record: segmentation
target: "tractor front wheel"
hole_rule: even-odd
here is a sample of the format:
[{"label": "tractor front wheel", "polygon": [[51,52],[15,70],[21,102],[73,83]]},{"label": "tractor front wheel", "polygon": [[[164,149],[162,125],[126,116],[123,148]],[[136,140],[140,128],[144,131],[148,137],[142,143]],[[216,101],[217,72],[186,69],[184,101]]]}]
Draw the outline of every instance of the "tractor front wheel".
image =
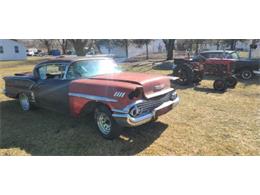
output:
[{"label": "tractor front wheel", "polygon": [[218,79],[214,81],[213,86],[216,91],[221,91],[222,92],[226,90],[227,88],[227,82],[226,81],[221,79]]},{"label": "tractor front wheel", "polygon": [[227,87],[230,88],[235,88],[235,87],[237,84],[237,79],[236,78],[232,76],[233,77],[230,77],[226,78]]}]

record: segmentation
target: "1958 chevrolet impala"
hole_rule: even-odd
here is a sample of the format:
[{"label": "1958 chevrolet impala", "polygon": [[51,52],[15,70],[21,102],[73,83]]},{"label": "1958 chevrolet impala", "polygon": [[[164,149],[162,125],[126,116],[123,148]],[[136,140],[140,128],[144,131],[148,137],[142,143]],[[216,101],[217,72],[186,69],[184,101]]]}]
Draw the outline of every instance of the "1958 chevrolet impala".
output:
[{"label": "1958 chevrolet impala", "polygon": [[138,73],[122,72],[113,59],[102,57],[91,57],[87,58],[59,58],[46,61],[36,65],[32,73],[20,73],[13,76],[4,77],[5,83],[4,93],[9,97],[19,99],[22,110],[28,111],[34,106],[45,108],[65,113],[69,113],[74,116],[78,116],[83,112],[93,112],[97,127],[102,136],[108,139],[112,139],[120,135],[121,127],[128,126],[137,126],[155,120],[159,116],[168,112],[179,102],[179,98],[176,93],[175,89],[171,87],[171,77],[166,76]]}]

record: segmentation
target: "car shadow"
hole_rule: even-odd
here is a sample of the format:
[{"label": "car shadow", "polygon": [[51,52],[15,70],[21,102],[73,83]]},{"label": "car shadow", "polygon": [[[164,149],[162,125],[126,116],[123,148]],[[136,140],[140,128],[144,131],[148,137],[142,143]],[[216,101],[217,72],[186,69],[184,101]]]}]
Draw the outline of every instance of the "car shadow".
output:
[{"label": "car shadow", "polygon": [[238,79],[238,83],[239,82],[245,85],[245,86],[254,85],[260,85],[260,77],[257,77],[256,75],[256,77],[250,80],[248,80]]},{"label": "car shadow", "polygon": [[160,122],[155,122],[134,128],[128,128],[124,130],[119,138],[112,140],[106,140],[100,136],[95,126],[92,115],[90,115],[79,118],[74,118],[42,109],[38,109],[28,112],[23,112],[20,108],[18,102],[14,100],[10,100],[6,101],[0,102],[1,119],[0,140],[0,149],[14,149],[23,150],[27,153],[32,155],[41,156],[47,155],[48,156],[71,155],[75,156],[88,155],[135,155],[141,152],[151,145],[156,139],[158,139],[168,126]]}]

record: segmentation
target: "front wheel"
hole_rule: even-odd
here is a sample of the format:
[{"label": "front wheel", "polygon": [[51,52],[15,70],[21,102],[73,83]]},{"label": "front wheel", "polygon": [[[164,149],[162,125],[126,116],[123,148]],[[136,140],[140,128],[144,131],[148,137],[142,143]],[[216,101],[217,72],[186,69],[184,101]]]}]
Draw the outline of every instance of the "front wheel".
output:
[{"label": "front wheel", "polygon": [[218,79],[214,81],[213,86],[216,91],[221,91],[222,92],[226,90],[227,89],[227,85],[226,81],[221,79]]},{"label": "front wheel", "polygon": [[99,131],[104,138],[109,139],[113,139],[119,137],[119,136],[121,132],[121,127],[117,124],[113,118],[110,110],[106,107],[101,105],[102,106],[98,106],[95,111],[95,119],[96,125]]},{"label": "front wheel", "polygon": [[227,87],[231,88],[235,88],[235,87],[237,84],[237,79],[236,78],[232,76],[233,77],[230,77],[226,78]]}]

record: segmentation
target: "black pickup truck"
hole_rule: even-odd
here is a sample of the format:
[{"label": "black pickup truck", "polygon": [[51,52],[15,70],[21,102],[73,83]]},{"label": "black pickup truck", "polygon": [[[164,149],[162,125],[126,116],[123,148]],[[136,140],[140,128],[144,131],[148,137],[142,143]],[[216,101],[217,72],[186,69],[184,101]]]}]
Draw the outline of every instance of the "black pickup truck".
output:
[{"label": "black pickup truck", "polygon": [[[234,69],[233,71],[236,75],[240,77],[244,80],[248,80],[252,79],[255,75],[260,75],[260,60],[241,58],[239,55],[236,51],[218,50],[208,50],[210,51],[206,51],[200,52],[200,54],[199,55],[205,58],[214,58],[231,59],[235,60],[235,62],[233,68]],[[193,57],[196,58],[196,57],[197,56]]]}]

